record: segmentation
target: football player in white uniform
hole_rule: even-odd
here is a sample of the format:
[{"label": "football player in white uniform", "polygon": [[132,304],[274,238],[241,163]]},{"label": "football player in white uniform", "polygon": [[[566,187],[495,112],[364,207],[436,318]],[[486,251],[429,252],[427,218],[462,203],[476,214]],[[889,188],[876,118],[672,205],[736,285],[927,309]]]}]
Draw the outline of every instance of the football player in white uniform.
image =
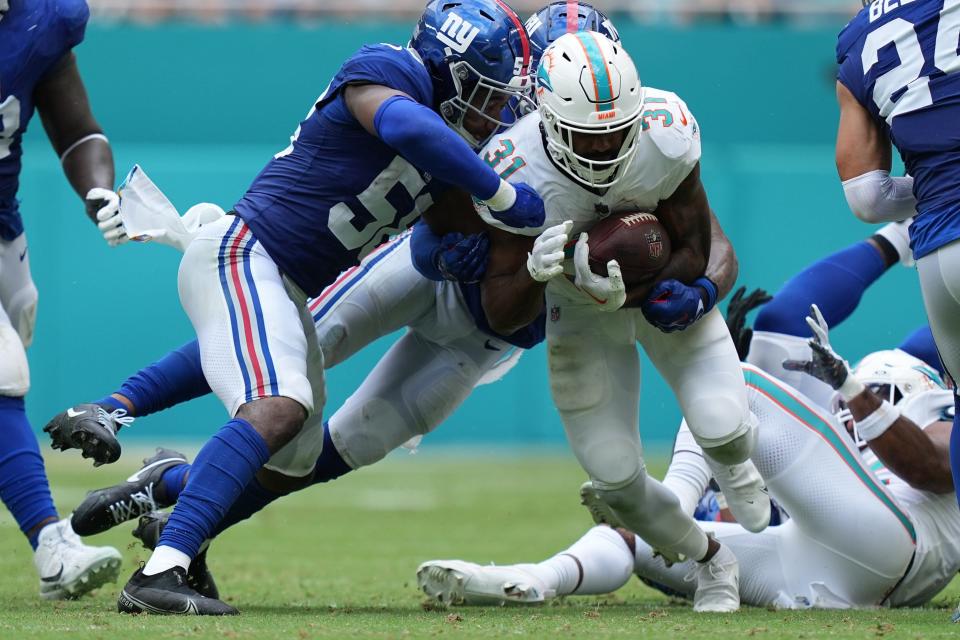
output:
[{"label": "football player in white uniform", "polygon": [[[547,334],[551,389],[574,453],[592,480],[585,490],[607,505],[614,517],[668,556],[705,559],[715,548],[664,486],[646,474],[638,432],[639,342],[673,390],[739,520],[760,531],[769,522],[769,499],[761,492],[762,481],[749,459],[756,434],[735,347],[714,302],[728,291],[737,273],[729,245],[715,252],[711,248],[711,214],[699,175],[699,127],[686,105],[673,93],[641,86],[634,65],[623,48],[595,33],[578,33],[559,37],[544,54],[537,73],[538,113],[530,114],[486,146],[487,159],[511,170],[509,179],[533,183],[546,202],[547,220],[561,240],[540,240],[528,257],[524,239],[499,243],[490,250],[498,264],[514,267],[489,274],[484,284],[484,303],[492,326],[501,333],[522,325],[538,310],[540,292],[545,292],[548,311]],[[652,211],[669,232],[674,252],[653,290],[626,291],[615,260],[608,265],[609,278],[591,273],[587,264],[589,227],[608,213]],[[565,240],[579,232],[571,280],[561,275]],[[511,234],[503,225],[486,218],[502,235]],[[735,561],[727,566],[735,585]],[[715,563],[712,575],[725,573]],[[537,250],[549,242],[553,251]]]},{"label": "football player in white uniform", "polygon": [[[960,569],[960,513],[956,509],[948,452],[954,398],[937,373],[922,361],[898,349],[871,353],[851,372],[830,347],[825,323],[817,310],[811,314],[818,332],[812,361],[788,361],[788,367],[805,370],[840,390],[860,443],[869,447],[861,452],[837,417],[782,381],[752,365],[744,364],[750,406],[761,422],[754,458],[772,495],[791,517],[787,522],[754,535],[733,522],[705,522],[700,524],[733,550],[740,563],[740,596],[746,604],[784,608],[850,608],[922,605],[944,588]],[[485,567],[457,560],[426,562],[418,570],[418,583],[427,594],[453,604],[536,603],[563,594],[605,594],[625,584],[631,573],[669,594],[690,597],[695,592],[688,579],[693,563],[666,564],[647,543],[623,529],[596,526],[568,549],[541,563]],[[687,513],[693,511],[711,476],[691,432],[683,424],[676,440],[674,459],[663,483],[677,494]]]}]

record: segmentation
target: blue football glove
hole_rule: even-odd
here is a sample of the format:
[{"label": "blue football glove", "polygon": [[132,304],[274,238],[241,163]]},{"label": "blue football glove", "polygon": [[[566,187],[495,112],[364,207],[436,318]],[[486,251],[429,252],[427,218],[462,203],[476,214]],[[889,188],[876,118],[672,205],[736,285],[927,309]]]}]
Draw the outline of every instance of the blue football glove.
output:
[{"label": "blue football glove", "polygon": [[535,189],[524,183],[517,183],[512,185],[515,192],[515,198],[511,206],[502,210],[495,210],[496,201],[487,201],[491,215],[497,220],[513,228],[539,228],[545,223],[545,210],[543,201]]},{"label": "blue football glove", "polygon": [[485,273],[487,264],[489,247],[489,239],[486,233],[471,234],[466,236],[458,232],[444,234],[436,255],[437,267],[444,279],[467,283],[474,283],[480,281]]},{"label": "blue football glove", "polygon": [[693,285],[687,285],[675,279],[668,279],[656,284],[645,302],[640,306],[646,320],[662,331],[668,333],[685,329],[713,308],[717,299],[717,286],[705,276],[696,280]]}]

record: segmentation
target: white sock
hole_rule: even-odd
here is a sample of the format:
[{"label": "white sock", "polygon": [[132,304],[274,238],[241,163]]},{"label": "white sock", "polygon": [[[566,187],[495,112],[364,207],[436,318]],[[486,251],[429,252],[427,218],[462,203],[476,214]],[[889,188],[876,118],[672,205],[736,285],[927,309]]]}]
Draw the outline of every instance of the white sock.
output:
[{"label": "white sock", "polygon": [[705,459],[701,448],[695,440],[684,420],[676,438],[672,460],[662,484],[678,497],[683,512],[689,515],[693,514],[700,499],[709,484],[712,474]]},{"label": "white sock", "polygon": [[606,594],[617,590],[629,580],[634,568],[634,556],[619,533],[606,526],[595,526],[580,539],[563,552],[539,564],[523,566],[527,570],[541,578],[549,588],[554,588],[558,596],[570,594],[587,595]]},{"label": "white sock", "polygon": [[161,573],[175,566],[180,566],[186,570],[190,568],[191,558],[186,554],[172,547],[166,546],[158,546],[156,548],[142,571],[143,575],[149,576]]}]

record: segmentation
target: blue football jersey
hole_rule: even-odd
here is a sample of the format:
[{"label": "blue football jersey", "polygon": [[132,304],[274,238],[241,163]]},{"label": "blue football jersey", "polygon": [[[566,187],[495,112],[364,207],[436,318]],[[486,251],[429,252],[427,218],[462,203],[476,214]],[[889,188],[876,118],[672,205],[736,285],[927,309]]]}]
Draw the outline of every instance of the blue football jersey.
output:
[{"label": "blue football jersey", "polygon": [[402,91],[419,103],[433,108],[433,85],[428,71],[414,50],[387,44],[366,46],[346,61],[291,138],[291,144],[268,163],[235,208],[279,267],[309,296],[316,296],[340,273],[356,263],[387,238],[410,226],[430,204],[444,186],[400,157],[396,151],[363,129],[347,108],[341,90],[348,84],[379,84]]},{"label": "blue football jersey", "polygon": [[910,230],[913,253],[919,258],[960,237],[960,72],[960,0],[875,0],[852,20],[839,35],[837,49],[838,79],[888,132],[914,182],[918,214]]},{"label": "blue football jersey", "polygon": [[22,155],[21,140],[34,111],[33,93],[37,85],[52,68],[75,46],[83,40],[89,12],[85,0],[31,0],[12,2],[9,10],[0,21],[0,238],[10,241],[22,233],[23,227],[16,197],[18,189]]}]

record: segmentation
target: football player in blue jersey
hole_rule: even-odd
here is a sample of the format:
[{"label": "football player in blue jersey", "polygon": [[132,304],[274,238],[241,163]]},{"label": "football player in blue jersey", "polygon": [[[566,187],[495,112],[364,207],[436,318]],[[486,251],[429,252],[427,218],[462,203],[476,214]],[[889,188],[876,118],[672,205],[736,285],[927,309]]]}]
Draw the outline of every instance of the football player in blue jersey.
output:
[{"label": "football player in blue jersey", "polygon": [[[237,610],[214,598],[204,598],[186,583],[186,574],[192,560],[241,492],[267,460],[300,432],[309,414],[323,410],[323,359],[306,303],[389,236],[406,228],[451,187],[479,199],[504,224],[521,229],[539,227],[544,219],[543,202],[531,187],[506,183],[473,151],[503,124],[498,115],[510,99],[527,93],[531,48],[520,18],[501,0],[435,0],[426,7],[409,46],[367,45],[346,61],[295,132],[290,145],[272,158],[228,216],[206,226],[188,247],[179,270],[180,298],[197,332],[205,377],[232,417],[200,451],[176,507],[150,560],[133,575],[118,599],[119,611],[224,615]],[[54,434],[63,446],[80,446],[65,429]]]},{"label": "football player in blue jersey", "polygon": [[[915,258],[927,314],[944,367],[954,380],[960,373],[960,123],[960,0],[930,0],[919,2],[875,1],[866,5],[839,35],[836,53],[839,66],[837,86],[840,115],[835,158],[848,203],[856,216],[868,222],[900,220],[915,216],[910,228],[911,246]],[[895,422],[899,411],[885,401],[870,418],[886,429]],[[955,485],[960,481],[960,429],[954,428],[951,435],[951,456]],[[903,178],[890,176],[892,145],[897,148],[908,172]]]},{"label": "football player in blue jersey", "polygon": [[17,200],[22,151],[22,137],[35,110],[39,112],[44,127],[72,187],[85,202],[86,214],[105,225],[105,235],[110,243],[118,240],[117,196],[112,192],[114,172],[111,148],[93,116],[72,49],[82,41],[89,13],[84,0],[38,0],[30,2],[0,0],[0,435],[0,498],[10,511],[35,552],[33,561],[40,575],[40,595],[45,598],[76,597],[116,578],[122,556],[111,547],[90,547],[82,544],[67,520],[60,520],[52,499],[42,457],[25,412],[24,397],[31,386],[26,351],[33,338],[37,293],[30,274],[27,242]]}]

